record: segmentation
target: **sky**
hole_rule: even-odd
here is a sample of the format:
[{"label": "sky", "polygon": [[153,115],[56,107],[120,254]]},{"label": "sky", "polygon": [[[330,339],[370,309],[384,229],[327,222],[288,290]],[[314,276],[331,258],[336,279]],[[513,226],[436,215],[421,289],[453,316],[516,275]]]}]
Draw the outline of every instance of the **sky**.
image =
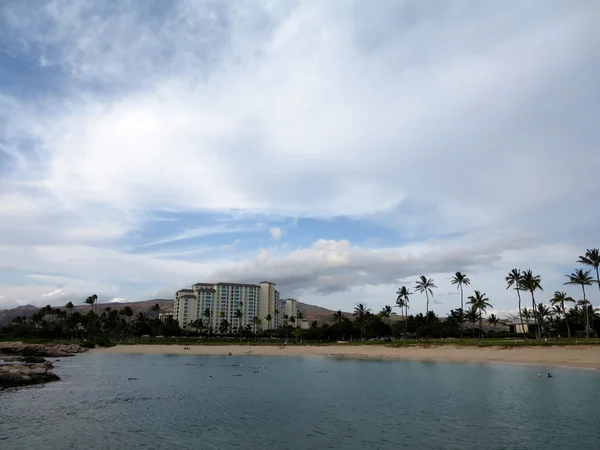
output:
[{"label": "sky", "polygon": [[[283,297],[347,312],[361,302],[373,311],[395,302],[398,286],[412,287],[420,274],[434,279],[437,287],[430,307],[441,316],[460,305],[460,297],[450,280],[455,271],[465,272],[471,280],[467,296],[476,289],[486,293],[495,313],[506,314],[516,309],[516,292],[506,289],[504,278],[511,268],[531,269],[543,277],[538,302],[547,302],[557,288],[581,299],[579,290],[562,285],[587,248],[599,248],[600,143],[600,58],[600,8],[596,0],[501,2],[471,0],[373,1],[172,0],[165,1],[5,0],[0,7],[0,306],[81,304],[93,292],[103,301],[131,301],[173,297],[176,290],[198,282],[274,282]],[[425,312],[424,295],[412,295],[410,313]],[[600,306],[600,294],[593,288],[588,299]]]}]

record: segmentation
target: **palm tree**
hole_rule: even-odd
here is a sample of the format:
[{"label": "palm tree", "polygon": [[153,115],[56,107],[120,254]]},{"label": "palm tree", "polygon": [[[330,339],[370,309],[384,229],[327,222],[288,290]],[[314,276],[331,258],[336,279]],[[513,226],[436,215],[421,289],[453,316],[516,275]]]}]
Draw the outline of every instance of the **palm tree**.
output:
[{"label": "palm tree", "polygon": [[95,304],[97,300],[97,296],[98,295],[94,294],[91,296],[87,297],[87,300],[86,298],[85,303],[90,305],[91,307],[91,312],[94,312],[94,304]]},{"label": "palm tree", "polygon": [[229,329],[229,323],[225,318],[225,313],[224,311],[220,311],[219,314],[219,320],[220,318],[219,326],[218,328],[222,335],[223,333],[223,326],[221,326],[225,323],[227,326],[224,328],[226,333]]},{"label": "palm tree", "polygon": [[261,319],[256,316],[254,316],[252,320],[252,324],[254,325],[255,330],[255,334],[258,334],[259,330],[259,328],[262,322]]},{"label": "palm tree", "polygon": [[[457,290],[460,290],[461,299],[461,303],[460,312],[462,314],[464,310],[463,295],[463,286],[466,286],[470,284],[470,279],[464,274],[460,272],[456,272],[454,276],[451,281],[451,283],[457,285]],[[462,340],[463,334],[463,319],[460,322],[461,327],[460,330],[460,337]]]},{"label": "palm tree", "polygon": [[388,326],[390,325],[390,320],[392,309],[392,307],[388,305],[385,305],[382,309],[379,314],[382,318],[386,319]]},{"label": "palm tree", "polygon": [[[223,334],[227,334],[227,333],[229,329],[229,323],[226,319],[222,318],[219,325],[219,331]],[[224,314],[223,312],[223,316],[224,318]]]},{"label": "palm tree", "polygon": [[594,267],[596,274],[596,282],[600,291],[600,269],[599,271],[600,263],[600,250],[596,248],[597,249],[587,249],[585,255],[579,257],[578,263],[588,266]]},{"label": "palm tree", "polygon": [[475,324],[479,317],[479,313],[476,307],[472,305],[464,314],[464,318],[469,322],[471,323],[472,329],[472,336],[474,339],[475,327],[474,329]]},{"label": "palm tree", "polygon": [[210,308],[206,308],[203,313],[204,319],[205,317],[205,321],[208,331],[208,336],[210,336],[211,331],[210,331],[212,326],[210,322],[211,315],[211,311]]},{"label": "palm tree", "polygon": [[531,295],[532,299],[532,308],[534,321],[536,322],[536,337],[538,340],[541,336],[539,324],[537,320],[537,316],[535,313],[536,308],[536,304],[534,294],[536,290],[544,291],[541,285],[541,277],[538,275],[534,275],[531,270],[526,270],[528,271],[523,272],[521,281],[519,287],[520,289],[529,291]]},{"label": "palm tree", "polygon": [[535,312],[538,318],[538,321],[543,330],[545,326],[547,319],[548,318],[552,316],[553,314],[552,310],[547,306],[543,304],[539,303],[540,304],[536,304],[537,308]]},{"label": "palm tree", "polygon": [[527,334],[526,336],[523,320],[520,291],[520,286],[523,280],[523,276],[520,269],[513,268],[508,274],[505,278],[507,285],[506,290],[512,287],[516,290],[518,297],[518,304],[519,316],[522,329],[523,336],[526,341],[527,339]]},{"label": "palm tree", "polygon": [[397,290],[397,297],[396,304],[400,309],[403,317],[404,327],[404,337],[406,340],[407,332],[407,320],[408,316],[407,311],[409,307],[409,296],[413,294],[410,291],[406,286],[403,286]]},{"label": "palm tree", "polygon": [[157,317],[160,318],[160,313],[161,307],[159,303],[155,303],[151,308],[152,311],[157,313]]},{"label": "palm tree", "polygon": [[72,311],[74,307],[73,303],[70,300],[65,306],[65,308],[70,310],[70,315],[72,315]]},{"label": "palm tree", "polygon": [[193,321],[190,325],[197,330],[198,330],[198,333],[201,337],[204,327],[204,323],[202,319],[203,318],[197,318],[197,319]]},{"label": "palm tree", "polygon": [[[563,284],[568,285],[580,285],[582,289],[583,295],[583,299],[582,301],[584,305],[588,304],[585,291],[585,286],[590,286],[594,281],[590,275],[591,270],[585,271],[582,269],[576,269],[576,271],[566,276],[569,280]],[[588,307],[584,308],[586,325],[586,343],[589,338],[589,320]]]},{"label": "palm tree", "polygon": [[424,276],[421,276],[419,280],[416,282],[415,291],[426,294],[427,303],[426,304],[426,312],[427,322],[428,324],[429,302],[429,294],[433,298],[433,293],[432,289],[438,287],[434,283],[434,279],[428,279]]},{"label": "palm tree", "polygon": [[272,322],[273,318],[271,314],[267,314],[265,317],[265,319],[267,322],[269,330],[272,329]]},{"label": "palm tree", "polygon": [[128,319],[128,322],[131,322],[131,318],[134,314],[134,312],[132,308],[128,306],[125,306],[123,310],[125,315]]},{"label": "palm tree", "polygon": [[571,335],[569,323],[566,313],[565,306],[565,302],[570,303],[575,303],[574,299],[566,294],[566,292],[560,291],[554,291],[554,297],[550,301],[552,305],[559,308],[560,312],[563,316],[565,320],[567,326],[568,338],[571,338]]},{"label": "palm tree", "polygon": [[339,310],[335,312],[334,312],[332,316],[333,316],[333,320],[339,324],[341,324],[346,318],[346,316],[341,312],[343,311]]},{"label": "palm tree", "polygon": [[363,339],[364,331],[364,327],[366,319],[370,312],[370,310],[366,308],[363,304],[359,304],[355,307],[354,312],[355,320],[359,326],[361,335],[361,342]]},{"label": "palm tree", "polygon": [[301,311],[297,311],[296,313],[297,327],[300,327],[301,329],[302,321],[305,317],[304,315]]},{"label": "palm tree", "polygon": [[491,314],[488,318],[487,320],[488,324],[494,327],[494,329],[496,328],[499,322],[499,320],[496,316],[495,314]]},{"label": "palm tree", "polygon": [[235,311],[234,316],[238,321],[238,329],[240,336],[240,343],[242,342],[242,338],[243,326],[242,322],[243,316],[242,307],[243,309],[243,302],[239,301],[239,308]]},{"label": "palm tree", "polygon": [[274,317],[276,325],[277,328],[279,324],[278,320],[279,312],[279,311],[276,307],[274,310]]},{"label": "palm tree", "polygon": [[288,314],[284,314],[283,317],[283,323],[285,331],[285,341],[287,344],[288,331],[288,327],[289,321],[288,323],[289,318]]},{"label": "palm tree", "polygon": [[485,293],[482,294],[480,291],[475,290],[473,296],[468,297],[468,304],[472,305],[473,309],[474,307],[478,313],[479,317],[480,334],[483,338],[482,323],[482,316],[486,309],[492,307]]}]

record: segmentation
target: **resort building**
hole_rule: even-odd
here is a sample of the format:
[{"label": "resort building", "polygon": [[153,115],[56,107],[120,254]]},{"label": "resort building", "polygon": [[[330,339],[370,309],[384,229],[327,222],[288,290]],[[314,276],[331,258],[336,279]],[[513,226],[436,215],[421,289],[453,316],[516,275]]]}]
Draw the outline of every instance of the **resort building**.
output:
[{"label": "resort building", "polygon": [[[288,316],[288,319],[293,317],[294,319],[297,317],[297,304],[296,300],[292,299],[286,299],[285,301],[284,314]],[[294,321],[289,324],[294,325],[295,325],[295,320]]]},{"label": "resort building", "polygon": [[[264,281],[259,284],[221,283],[195,283],[191,289],[183,289],[176,292],[173,315],[183,329],[190,328],[192,323],[198,319],[202,319],[204,328],[210,328],[215,332],[237,332],[240,327],[248,328],[255,332],[261,329],[268,329],[269,325],[265,317],[270,314],[273,319],[270,324],[272,329],[278,326],[278,315],[275,311],[280,304],[279,293],[272,282]],[[260,319],[260,327],[256,322],[255,318]],[[223,329],[223,324],[227,324],[227,330]]]},{"label": "resort building", "polygon": [[170,320],[171,319],[173,319],[173,315],[174,316],[172,312],[168,312],[166,313],[159,313],[158,318],[160,321],[164,323]]}]

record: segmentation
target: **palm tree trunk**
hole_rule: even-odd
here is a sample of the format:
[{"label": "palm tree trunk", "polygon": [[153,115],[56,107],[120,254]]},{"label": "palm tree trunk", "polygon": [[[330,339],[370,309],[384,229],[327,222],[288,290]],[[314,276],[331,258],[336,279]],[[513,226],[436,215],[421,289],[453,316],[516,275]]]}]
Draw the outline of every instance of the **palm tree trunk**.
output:
[{"label": "palm tree trunk", "polygon": [[534,296],[533,291],[529,291],[531,292],[532,302],[533,315],[534,321],[536,325],[536,339],[540,339],[541,337],[541,332],[539,323],[538,318],[536,312],[536,304]]},{"label": "palm tree trunk", "polygon": [[562,302],[562,309],[565,320],[567,327],[568,337],[570,340],[571,336],[570,328],[564,305],[564,302]]},{"label": "palm tree trunk", "polygon": [[482,324],[482,314],[480,310],[479,318],[480,334],[480,339],[484,338],[483,337]]},{"label": "palm tree trunk", "polygon": [[462,340],[463,336],[463,330],[464,326],[463,315],[464,308],[463,299],[463,290],[462,283],[460,284],[461,298],[461,315],[460,320],[461,318],[460,331],[460,337]]},{"label": "palm tree trunk", "polygon": [[586,328],[586,343],[588,342],[589,336],[589,325],[588,306],[586,300],[585,287],[582,283],[583,299],[583,300],[585,311],[584,309],[585,314]]},{"label": "palm tree trunk", "polygon": [[404,338],[406,341],[407,337],[407,317],[408,319],[407,312],[408,306],[405,306],[404,322],[405,334]]},{"label": "palm tree trunk", "polygon": [[428,315],[429,309],[428,307],[429,303],[429,299],[427,290],[425,291],[426,293],[426,323],[428,326],[428,321],[429,317]]},{"label": "palm tree trunk", "polygon": [[519,310],[520,324],[521,322],[523,336],[525,341],[527,341],[527,337],[525,332],[522,314],[521,302],[520,291],[517,287],[517,289]]}]

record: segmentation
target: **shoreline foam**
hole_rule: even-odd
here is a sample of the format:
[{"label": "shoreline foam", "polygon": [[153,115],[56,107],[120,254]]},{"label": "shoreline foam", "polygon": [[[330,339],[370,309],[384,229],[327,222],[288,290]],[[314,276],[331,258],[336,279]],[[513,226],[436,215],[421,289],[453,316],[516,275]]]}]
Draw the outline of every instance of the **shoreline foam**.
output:
[{"label": "shoreline foam", "polygon": [[307,345],[301,346],[289,345],[283,348],[277,346],[259,345],[190,345],[186,351],[183,345],[162,345],[142,344],[140,345],[118,345],[114,347],[94,349],[90,353],[99,354],[154,354],[226,356],[231,352],[235,356],[251,355],[262,356],[310,356],[333,357],[352,359],[378,359],[406,361],[427,361],[475,363],[506,363],[528,365],[579,368],[600,370],[600,348],[596,346],[517,347],[513,348],[489,347],[427,346],[391,347],[386,346],[358,345],[347,346],[343,345],[313,346]]}]

